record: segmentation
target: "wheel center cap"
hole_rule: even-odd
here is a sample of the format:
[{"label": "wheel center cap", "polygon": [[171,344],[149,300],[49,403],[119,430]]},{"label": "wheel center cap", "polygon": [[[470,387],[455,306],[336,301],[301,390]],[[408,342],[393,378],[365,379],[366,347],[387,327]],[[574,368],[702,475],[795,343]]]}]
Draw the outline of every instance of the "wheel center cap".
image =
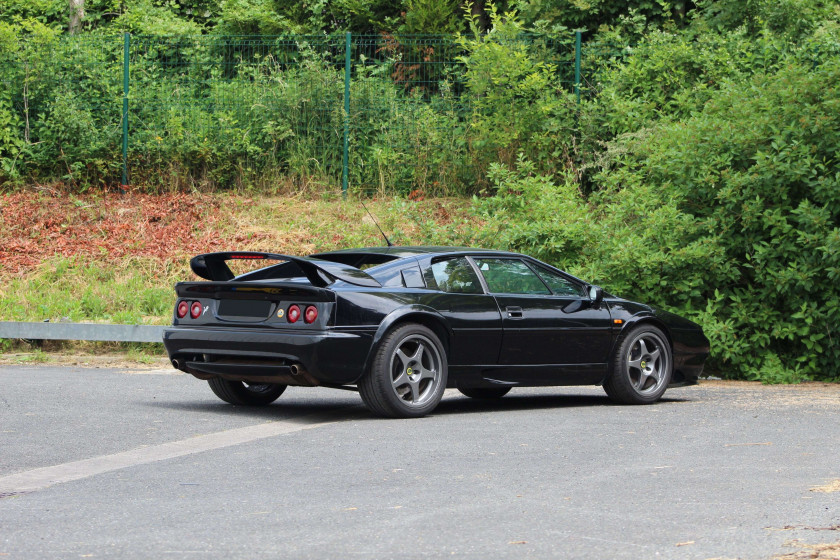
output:
[{"label": "wheel center cap", "polygon": [[414,371],[411,367],[408,367],[406,371],[407,375],[413,375]]},{"label": "wheel center cap", "polygon": [[646,369],[647,367],[647,361],[641,361],[641,365],[640,363],[642,369]]}]

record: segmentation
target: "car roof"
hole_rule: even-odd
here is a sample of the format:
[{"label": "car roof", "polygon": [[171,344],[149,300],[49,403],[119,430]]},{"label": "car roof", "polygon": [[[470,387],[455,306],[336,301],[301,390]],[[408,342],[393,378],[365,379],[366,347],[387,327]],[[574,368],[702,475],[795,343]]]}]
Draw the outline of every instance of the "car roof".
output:
[{"label": "car roof", "polygon": [[402,266],[400,261],[421,256],[441,256],[451,254],[471,254],[482,253],[495,256],[525,258],[557,270],[569,278],[584,284],[587,282],[555,267],[528,255],[507,251],[488,249],[464,247],[430,246],[385,246],[383,247],[373,247],[346,249],[313,254],[308,258],[321,259],[346,264],[356,267],[366,266],[376,268],[365,268],[368,272],[375,275],[377,271],[381,271],[396,266]]},{"label": "car roof", "polygon": [[429,255],[461,253],[471,253],[484,252],[496,254],[514,255],[519,256],[519,254],[510,252],[488,249],[461,247],[431,246],[385,246],[383,247],[372,247],[348,249],[318,253],[309,256],[313,258],[322,258],[333,255],[339,256],[348,254],[357,255],[365,254],[370,255],[389,256],[395,259],[414,257],[421,255]]}]

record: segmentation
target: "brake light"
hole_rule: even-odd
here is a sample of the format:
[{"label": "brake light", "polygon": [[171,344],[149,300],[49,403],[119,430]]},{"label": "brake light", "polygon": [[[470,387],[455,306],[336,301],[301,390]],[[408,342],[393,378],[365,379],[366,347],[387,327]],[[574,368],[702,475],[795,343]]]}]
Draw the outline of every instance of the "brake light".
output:
[{"label": "brake light", "polygon": [[297,322],[301,315],[301,311],[299,305],[291,305],[287,311],[287,316],[288,322],[293,323]]},{"label": "brake light", "polygon": [[310,324],[316,320],[318,316],[318,309],[314,306],[310,305],[305,309],[304,318],[305,323]]},{"label": "brake light", "polygon": [[200,302],[194,300],[190,307],[190,314],[191,318],[196,319],[201,316],[202,312],[202,306]]},{"label": "brake light", "polygon": [[187,301],[180,301],[177,306],[176,310],[176,314],[179,319],[183,319],[187,314],[189,310],[189,305]]}]

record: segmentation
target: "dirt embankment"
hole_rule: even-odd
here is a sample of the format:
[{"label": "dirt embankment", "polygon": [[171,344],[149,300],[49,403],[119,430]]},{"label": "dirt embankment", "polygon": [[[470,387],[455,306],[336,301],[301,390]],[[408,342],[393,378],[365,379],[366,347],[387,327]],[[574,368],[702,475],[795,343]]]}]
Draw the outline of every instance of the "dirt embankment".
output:
[{"label": "dirt embankment", "polygon": [[17,192],[0,196],[0,226],[4,231],[0,244],[0,262],[6,274],[18,274],[38,265],[46,258],[54,256],[90,257],[95,260],[118,258],[128,255],[154,257],[168,260],[177,255],[213,251],[221,242],[214,227],[218,219],[219,200],[206,195],[178,194],[153,195],[129,193],[98,193],[94,195],[76,195],[53,192],[45,193]]}]

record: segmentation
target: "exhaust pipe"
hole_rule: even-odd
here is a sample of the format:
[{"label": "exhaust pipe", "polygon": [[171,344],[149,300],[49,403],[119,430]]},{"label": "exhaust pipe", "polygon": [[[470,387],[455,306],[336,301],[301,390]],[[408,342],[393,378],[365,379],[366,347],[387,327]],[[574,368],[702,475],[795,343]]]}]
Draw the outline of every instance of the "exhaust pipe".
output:
[{"label": "exhaust pipe", "polygon": [[292,375],[297,376],[301,375],[305,375],[308,373],[307,372],[304,367],[300,364],[292,364],[290,367],[290,371]]},{"label": "exhaust pipe", "polygon": [[183,371],[184,369],[184,363],[182,360],[176,359],[172,359],[171,362],[174,368]]}]

